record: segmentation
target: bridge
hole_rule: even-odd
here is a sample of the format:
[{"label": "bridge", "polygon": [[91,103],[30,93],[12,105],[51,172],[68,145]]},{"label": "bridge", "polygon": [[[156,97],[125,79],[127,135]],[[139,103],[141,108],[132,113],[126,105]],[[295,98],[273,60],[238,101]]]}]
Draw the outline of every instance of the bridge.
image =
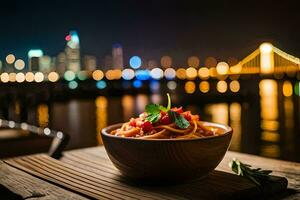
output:
[{"label": "bridge", "polygon": [[290,76],[294,75],[296,72],[300,71],[300,59],[285,52],[277,48],[269,43],[262,43],[259,48],[254,51],[235,65],[231,67],[231,72],[239,74],[281,74],[285,73]]}]

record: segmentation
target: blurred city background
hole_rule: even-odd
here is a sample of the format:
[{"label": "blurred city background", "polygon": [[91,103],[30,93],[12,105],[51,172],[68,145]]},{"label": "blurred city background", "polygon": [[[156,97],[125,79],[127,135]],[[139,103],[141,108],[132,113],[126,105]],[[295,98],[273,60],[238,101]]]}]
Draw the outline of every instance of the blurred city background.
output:
[{"label": "blurred city background", "polygon": [[[200,18],[211,18],[207,13],[201,16],[201,11],[192,7],[216,7],[215,13],[222,11],[218,19],[225,15],[228,21],[223,27],[229,24],[242,24],[241,20],[233,21],[234,14],[227,14],[228,10],[239,8],[239,2],[230,4],[229,8],[220,8],[224,3],[201,4],[193,2],[185,4],[184,11],[180,12],[176,11],[178,5],[168,6],[155,1],[151,5],[128,1],[128,5],[91,2],[88,9],[77,15],[73,13],[81,7],[86,8],[86,3],[74,3],[67,1],[61,4],[55,0],[49,7],[54,9],[56,5],[71,7],[61,15],[61,7],[58,8],[58,15],[68,19],[59,21],[57,16],[48,18],[49,10],[33,0],[27,5],[16,0],[4,5],[10,9],[0,14],[7,17],[6,21],[12,20],[10,24],[17,26],[16,22],[26,20],[29,14],[31,22],[36,22],[37,29],[41,27],[41,31],[35,31],[34,23],[27,26],[34,27],[27,31],[33,35],[24,34],[24,42],[18,38],[16,43],[10,34],[22,37],[18,33],[7,28],[0,42],[7,45],[0,50],[0,119],[9,120],[9,127],[14,129],[15,123],[21,123],[24,130],[29,124],[38,126],[47,136],[48,128],[61,131],[70,135],[70,140],[66,149],[87,147],[101,144],[100,130],[110,124],[126,121],[144,111],[145,105],[151,102],[166,104],[166,93],[170,93],[174,106],[182,106],[200,115],[201,119],[231,125],[234,131],[230,150],[300,162],[300,47],[293,35],[299,32],[299,28],[293,26],[293,22],[286,22],[289,28],[281,27],[282,31],[276,32],[279,24],[267,15],[282,8],[267,1],[261,4],[270,6],[272,11],[267,11],[256,5],[255,10],[259,15],[250,20],[259,31],[255,34],[234,30],[235,34],[231,34],[220,26],[219,35],[215,35],[215,29],[200,29],[211,34],[198,35],[196,24]],[[33,135],[27,131],[10,131],[0,129],[0,156],[4,157],[45,151],[50,143],[46,137]],[[141,36],[135,40],[134,36],[121,38],[122,32],[110,37],[108,27],[102,26],[95,28],[107,32],[97,37],[86,24],[95,22],[95,18],[122,27],[119,31],[124,30],[125,35],[141,30],[141,34],[150,27],[136,25],[137,21],[132,18],[136,15],[141,18],[137,22],[148,24],[150,17],[142,12],[149,8],[149,13],[155,6],[163,6],[155,13],[169,13],[174,19],[165,25],[166,16],[162,15],[155,32],[162,32],[162,37],[167,41],[170,34],[170,40],[182,45],[172,47],[168,42],[163,43],[157,34]],[[106,13],[113,12],[114,18],[99,19],[98,14],[83,17],[82,21],[71,22],[70,18],[95,12],[95,8],[104,9],[108,6]],[[132,12],[123,20],[133,23],[125,31],[123,23],[114,19],[127,14],[122,9],[128,9]],[[294,6],[284,4],[288,9],[286,18],[300,19],[299,15],[289,11]],[[177,38],[172,35],[174,24],[178,26],[178,33],[188,38]],[[105,46],[99,47],[96,37],[109,38]],[[192,13],[186,20],[190,24],[183,30],[183,14]],[[225,40],[219,49],[217,42],[205,43],[203,38],[220,41]],[[89,32],[95,43],[85,44],[81,37],[88,38]],[[23,4],[30,7],[31,14],[23,13]],[[211,27],[210,23],[216,23],[214,18],[207,21],[205,27]],[[56,22],[63,31],[56,31],[52,24]],[[11,13],[17,14],[9,20],[6,14]],[[46,24],[42,25],[45,21],[50,23],[50,29],[45,29]],[[241,42],[243,33],[248,42]],[[40,20],[35,19],[36,15],[43,15]],[[58,42],[53,43],[52,32]],[[26,28],[22,27],[21,34],[26,33]],[[44,17],[41,8],[47,9]],[[172,30],[165,30],[168,24]],[[40,35],[35,40],[34,34]],[[292,28],[296,32],[289,33]],[[120,16],[114,16],[119,11]],[[236,37],[237,43],[231,37]],[[265,22],[265,27],[260,26]],[[111,34],[115,31],[112,27]],[[244,16],[242,19],[250,19]]]}]

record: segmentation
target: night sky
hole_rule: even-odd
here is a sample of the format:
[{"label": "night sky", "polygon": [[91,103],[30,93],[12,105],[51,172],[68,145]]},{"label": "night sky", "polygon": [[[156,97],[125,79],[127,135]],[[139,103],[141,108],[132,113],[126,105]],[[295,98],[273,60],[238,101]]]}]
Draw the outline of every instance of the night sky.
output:
[{"label": "night sky", "polygon": [[147,59],[156,59],[163,55],[171,55],[176,63],[182,64],[188,56],[194,55],[199,56],[202,64],[206,56],[213,56],[220,60],[225,60],[229,57],[242,58],[258,47],[261,42],[268,41],[290,54],[300,57],[300,7],[297,1],[221,1],[216,0],[202,1],[198,0],[190,1],[157,1],[128,0],[118,1],[113,0],[107,1],[96,1],[86,0],[78,1],[60,0],[36,1],[30,0],[22,1],[11,0],[0,3],[0,57],[2,61],[8,53],[14,53],[19,57],[26,58],[27,51],[31,48],[42,48],[46,54],[54,56],[64,49],[65,43],[64,37],[68,34],[68,30],[77,30],[81,41],[82,54],[96,55],[100,60],[105,54],[110,54],[112,44],[117,43],[122,44],[125,56],[140,55]]}]

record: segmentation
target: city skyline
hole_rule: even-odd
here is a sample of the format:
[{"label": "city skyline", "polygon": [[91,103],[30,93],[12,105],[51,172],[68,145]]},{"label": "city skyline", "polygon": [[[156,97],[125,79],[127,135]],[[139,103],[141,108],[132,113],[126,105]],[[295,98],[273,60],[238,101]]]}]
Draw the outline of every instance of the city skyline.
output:
[{"label": "city skyline", "polygon": [[[132,0],[122,1],[104,1],[100,3],[93,1],[86,3],[79,1],[50,1],[44,5],[37,1],[30,0],[25,2],[16,0],[1,2],[1,7],[5,8],[0,14],[0,25],[6,30],[1,33],[0,42],[1,46],[0,53],[2,60],[7,54],[13,53],[24,60],[28,49],[42,48],[47,55],[56,56],[64,47],[64,36],[72,29],[77,30],[80,36],[82,45],[81,49],[83,55],[94,55],[99,60],[109,54],[113,44],[120,43],[123,47],[125,60],[133,55],[139,55],[148,60],[157,58],[163,55],[169,55],[176,59],[174,62],[181,63],[189,56],[194,55],[200,57],[200,63],[208,56],[213,56],[220,60],[226,60],[230,57],[243,58],[249,52],[255,49],[257,45],[265,41],[270,42],[296,56],[300,56],[299,37],[300,30],[297,23],[300,19],[300,15],[297,9],[299,7],[297,1],[287,1],[276,4],[271,1],[258,1],[234,2],[221,1],[199,2],[195,1],[179,2],[158,1],[142,2]],[[52,14],[55,9],[55,15]]]}]

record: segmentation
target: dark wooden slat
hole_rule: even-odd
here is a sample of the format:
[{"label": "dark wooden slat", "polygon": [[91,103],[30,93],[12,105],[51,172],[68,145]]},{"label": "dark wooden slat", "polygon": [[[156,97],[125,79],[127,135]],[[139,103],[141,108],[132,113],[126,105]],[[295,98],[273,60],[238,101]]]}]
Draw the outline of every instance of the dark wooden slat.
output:
[{"label": "dark wooden slat", "polygon": [[[20,195],[23,199],[31,197],[36,194],[46,195],[41,199],[62,199],[83,200],[87,200],[87,198],[82,195],[75,193],[46,181],[45,181],[26,172],[18,169],[7,164],[0,160],[0,185],[2,185],[14,193]],[[0,199],[5,199],[4,197],[0,197]]]},{"label": "dark wooden slat", "polygon": [[[13,160],[5,160],[4,162],[11,166],[15,167],[30,174],[43,179],[44,180],[49,181],[55,184],[58,181],[54,178],[52,178],[52,177],[39,172],[31,169],[30,167],[24,166]],[[90,197],[95,198],[99,197],[99,195],[92,193],[93,192],[83,190],[82,188],[71,185],[70,184],[69,182],[61,181],[59,185],[64,186],[62,187],[70,189],[73,191]]]},{"label": "dark wooden slat", "polygon": [[78,173],[77,171],[73,170],[71,172],[67,169],[69,168],[61,167],[61,165],[54,165],[50,162],[45,162],[45,160],[41,161],[38,159],[30,157],[31,158],[27,158],[38,164],[42,165],[42,167],[46,167],[54,171],[52,172],[69,178],[70,178],[70,180],[82,182],[80,183],[84,184],[88,184],[88,187],[91,187],[91,189],[99,189],[101,188],[100,192],[106,191],[109,194],[113,193],[116,197],[123,198],[133,198],[137,199],[141,197],[142,196],[137,196],[134,194],[130,193],[125,190],[122,190],[122,188],[115,189],[113,184],[108,184],[107,186],[107,182],[100,179],[97,179],[91,176],[83,174],[84,173]]},{"label": "dark wooden slat", "polygon": [[83,188],[84,189],[92,191],[96,193],[100,193],[107,198],[118,199],[129,199],[129,197],[125,194],[115,193],[116,191],[115,192],[111,192],[109,188],[103,188],[103,185],[96,185],[91,181],[87,179],[79,179],[75,176],[69,173],[66,173],[56,169],[50,166],[44,166],[37,162],[25,157],[21,160],[25,162],[31,167],[36,170],[42,170],[44,174],[45,173],[49,173],[51,177],[55,177],[59,180],[60,178],[66,180],[70,181],[71,184],[76,184]]},{"label": "dark wooden slat", "polygon": [[[126,195],[133,198],[154,199],[153,195],[152,197],[148,194],[140,192],[138,193],[133,190],[134,188],[126,186],[126,185],[118,183],[118,182],[106,177],[92,172],[88,172],[71,166],[56,160],[52,159],[50,159],[46,156],[33,156],[27,158],[38,163],[44,166],[53,167],[53,170],[55,170],[68,176],[76,177],[77,178],[82,181],[86,181],[90,184],[100,187],[106,186],[104,187],[109,191],[117,193],[121,193],[122,195]],[[159,198],[155,198],[157,199],[161,199]]]},{"label": "dark wooden slat", "polygon": [[[29,174],[32,171],[38,172],[40,174],[33,174],[38,176],[42,173],[43,178],[48,179],[46,178],[50,177],[54,178],[54,183],[59,184],[64,181],[71,186],[74,185],[76,189],[76,187],[80,188],[84,195],[86,190],[91,193],[86,194],[97,199],[94,194],[91,194],[92,191],[98,195],[98,191],[107,198],[111,198],[115,196],[118,199],[175,199],[170,196],[165,196],[161,194],[157,194],[150,191],[143,191],[139,189],[126,185],[116,182],[111,179],[106,178],[106,182],[104,181],[102,176],[95,174],[87,173],[80,169],[69,165],[60,161],[55,160],[45,155],[37,155],[35,156],[31,156],[18,158],[6,161],[7,162],[12,165],[15,165],[10,162],[14,162],[18,164],[17,168],[24,170],[23,166],[24,167],[29,169]],[[106,193],[113,196],[104,195]],[[23,168],[19,167],[20,164]],[[72,186],[70,189],[74,189]],[[110,184],[109,186],[106,184]]]},{"label": "dark wooden slat", "polygon": [[[72,164],[70,165],[75,165],[79,168],[85,170],[92,171],[98,174],[101,174],[102,170],[108,170],[101,167],[99,167],[101,163],[102,159],[95,158],[95,159],[91,161],[91,160],[84,161],[81,156],[72,155],[68,154],[68,156],[63,156],[65,157],[61,160],[65,163]],[[128,181],[127,181],[121,177],[118,176],[119,174],[114,167],[110,166],[111,170],[108,171],[110,172],[104,172],[112,176],[111,178],[115,181],[125,185],[128,187],[132,188],[134,190],[141,190],[141,188],[145,189],[143,191],[150,194],[156,190],[154,188],[148,189],[144,187],[132,187],[128,185]],[[173,199],[173,198],[177,199],[181,198],[179,196],[175,196],[171,194],[170,193],[166,194],[162,191],[159,191],[159,193],[155,193],[155,196],[159,197],[161,199]]]}]

